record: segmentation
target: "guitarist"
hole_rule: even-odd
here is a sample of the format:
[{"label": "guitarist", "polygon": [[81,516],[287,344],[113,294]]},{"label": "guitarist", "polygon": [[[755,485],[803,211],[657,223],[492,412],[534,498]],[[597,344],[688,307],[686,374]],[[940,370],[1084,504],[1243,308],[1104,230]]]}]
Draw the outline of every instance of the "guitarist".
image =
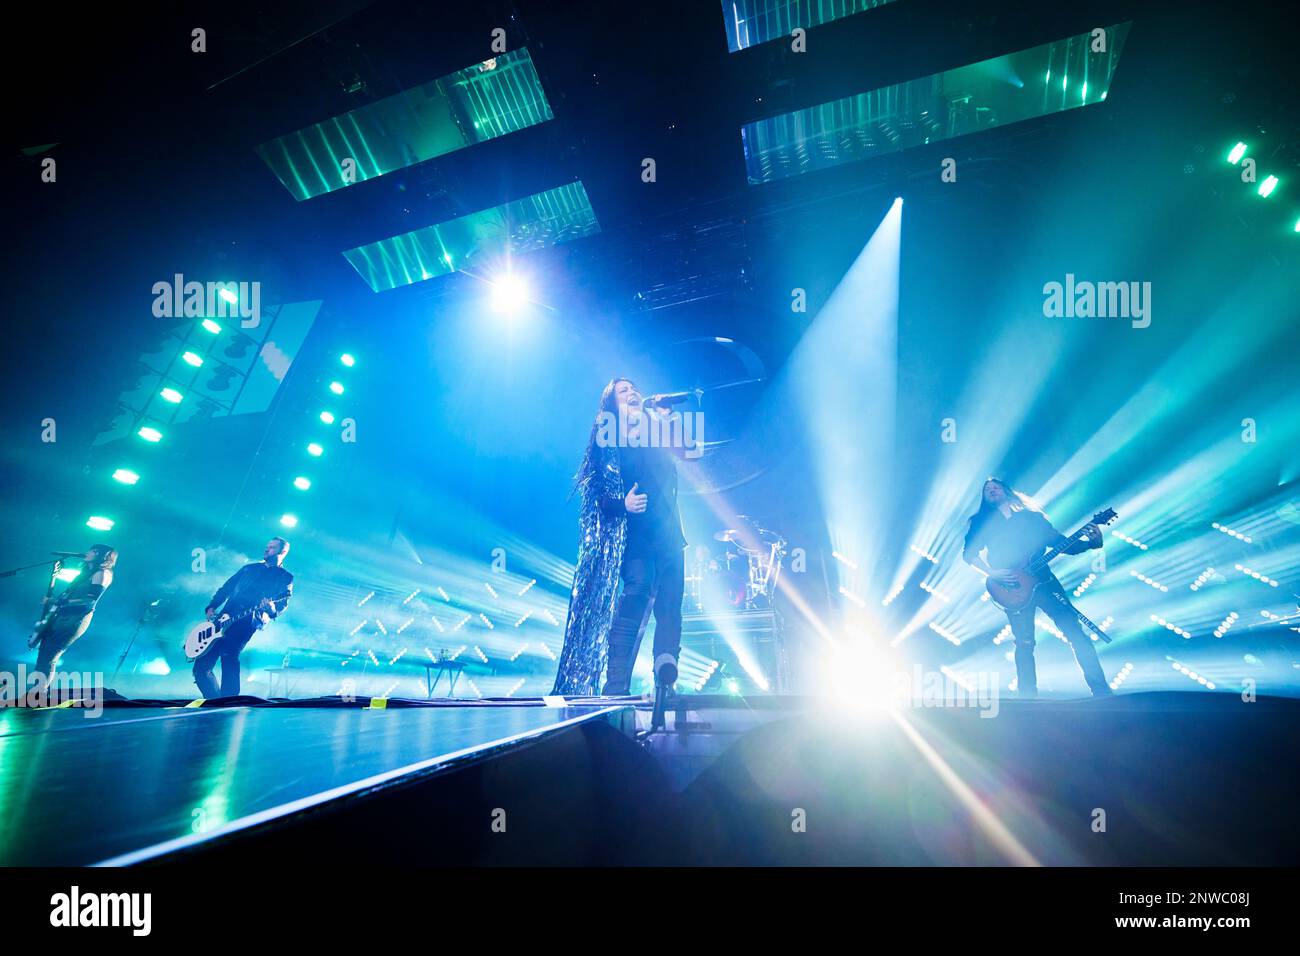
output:
[{"label": "guitarist", "polygon": [[112,583],[117,551],[108,545],[96,544],[89,549],[83,558],[84,566],[81,572],[60,596],[39,623],[29,642],[29,647],[40,646],[35,671],[47,687],[63,655],[70,646],[86,633],[100,598]]},{"label": "guitarist", "polygon": [[[980,508],[970,519],[962,559],[995,583],[1015,584],[1014,570],[1060,544],[1065,538],[1027,498],[999,478],[989,478],[982,487]],[[1017,611],[1006,611],[1015,641],[1015,658],[1019,696],[1032,699],[1038,695],[1034,655],[1035,641],[1035,612],[1039,607],[1052,619],[1070,643],[1077,662],[1094,698],[1112,694],[1090,638],[1084,632],[1061,582],[1047,568],[1030,604]],[[1102,547],[1102,530],[1091,522],[1083,530],[1087,536],[1066,548],[1064,553],[1075,554]]]},{"label": "guitarist", "polygon": [[[293,575],[281,566],[291,546],[284,538],[274,537],[267,542],[262,561],[247,564],[228,579],[214,595],[205,612],[208,620],[213,620],[221,611],[234,618],[214,647],[195,662],[193,676],[203,698],[208,699],[238,696],[240,689],[240,654],[259,629],[284,611],[292,591]],[[220,689],[212,675],[218,657],[222,664]]]}]

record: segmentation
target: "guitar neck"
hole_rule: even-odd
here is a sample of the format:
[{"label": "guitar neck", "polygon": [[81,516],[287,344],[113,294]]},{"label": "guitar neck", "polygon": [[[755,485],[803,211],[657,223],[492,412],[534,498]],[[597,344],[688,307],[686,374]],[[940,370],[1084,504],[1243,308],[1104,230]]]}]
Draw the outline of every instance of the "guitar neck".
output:
[{"label": "guitar neck", "polygon": [[1080,528],[1060,544],[1030,562],[1026,569],[1032,572],[1037,572],[1045,569],[1052,560],[1064,553],[1066,549],[1081,538],[1084,529]]}]

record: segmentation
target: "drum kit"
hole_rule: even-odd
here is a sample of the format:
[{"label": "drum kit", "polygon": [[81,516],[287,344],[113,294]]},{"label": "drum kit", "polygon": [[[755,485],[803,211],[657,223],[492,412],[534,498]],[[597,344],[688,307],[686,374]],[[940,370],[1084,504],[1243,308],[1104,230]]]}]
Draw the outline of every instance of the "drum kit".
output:
[{"label": "drum kit", "polygon": [[713,548],[702,545],[695,548],[686,579],[686,603],[688,608],[697,612],[729,610],[758,610],[772,607],[783,560],[787,552],[787,542],[779,533],[760,526],[753,518],[741,515],[736,517],[736,527],[718,531],[712,536],[717,543]]}]

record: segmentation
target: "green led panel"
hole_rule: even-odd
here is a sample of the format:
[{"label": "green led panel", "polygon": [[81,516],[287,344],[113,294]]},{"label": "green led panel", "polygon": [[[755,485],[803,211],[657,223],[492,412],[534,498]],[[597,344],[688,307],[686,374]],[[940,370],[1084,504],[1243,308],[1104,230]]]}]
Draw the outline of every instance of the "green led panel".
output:
[{"label": "green led panel", "polygon": [[343,252],[345,256],[376,293],[426,280],[485,262],[497,262],[507,254],[514,256],[598,233],[600,228],[582,182],[574,183]]},{"label": "green led panel", "polygon": [[746,124],[741,132],[749,183],[760,184],[1096,103],[1106,98],[1131,23],[1105,28],[1105,51],[1094,51],[1092,33],[1083,34],[932,75]]},{"label": "green led panel", "polygon": [[299,202],[348,186],[345,170],[352,169],[354,182],[361,182],[552,119],[552,113],[527,48],[522,48],[257,146],[257,152]]},{"label": "green led panel", "polygon": [[722,0],[729,49],[732,53],[778,38],[789,38],[795,27],[810,28],[885,5],[895,0]]}]

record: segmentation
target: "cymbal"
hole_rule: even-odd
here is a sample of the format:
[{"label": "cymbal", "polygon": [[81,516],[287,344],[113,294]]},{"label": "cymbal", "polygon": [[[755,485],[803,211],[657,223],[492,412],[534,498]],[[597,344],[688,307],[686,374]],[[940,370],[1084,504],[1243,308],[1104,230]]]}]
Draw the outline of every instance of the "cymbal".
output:
[{"label": "cymbal", "polygon": [[758,553],[760,549],[755,547],[755,536],[753,530],[725,529],[714,534],[715,540],[732,545],[735,549],[743,553]]},{"label": "cymbal", "polygon": [[753,523],[749,528],[741,528],[725,529],[714,534],[715,540],[734,545],[745,553],[760,553],[774,543],[779,547],[784,546],[785,540],[781,534]]}]

